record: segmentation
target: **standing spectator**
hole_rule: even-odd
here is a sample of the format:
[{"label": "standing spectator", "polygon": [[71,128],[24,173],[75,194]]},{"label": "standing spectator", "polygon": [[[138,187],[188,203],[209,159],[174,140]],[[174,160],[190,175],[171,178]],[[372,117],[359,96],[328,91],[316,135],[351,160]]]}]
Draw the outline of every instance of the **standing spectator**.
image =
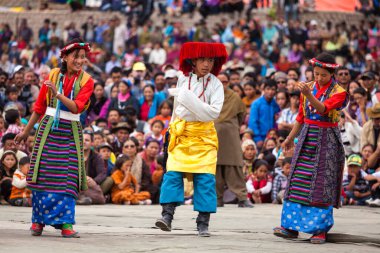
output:
[{"label": "standing spectator", "polygon": [[155,43],[153,49],[150,54],[148,62],[152,64],[154,64],[154,66],[158,67],[162,65],[166,62],[166,52],[162,47],[160,43]]},{"label": "standing spectator", "polygon": [[376,94],[377,90],[376,89],[376,85],[377,87],[378,83],[376,79],[376,75],[372,72],[365,72],[362,76],[363,83],[363,87],[366,89],[369,94],[370,97],[373,105],[380,102],[377,97]]},{"label": "standing spectator", "polygon": [[43,25],[39,30],[38,34],[39,38],[39,42],[41,43],[46,42],[44,43],[48,44],[50,43],[48,35],[49,35],[50,27],[50,19],[45,19]]},{"label": "standing spectator", "polygon": [[339,126],[341,135],[346,157],[347,157],[352,154],[356,154],[360,153],[360,140],[362,132],[362,128],[358,123],[356,120],[352,119],[352,118],[346,110],[343,110],[341,114],[341,118],[339,122]]},{"label": "standing spectator", "polygon": [[242,155],[242,151],[240,147],[240,140],[239,131],[240,127],[243,122],[246,109],[244,104],[238,95],[229,88],[229,75],[222,73],[217,76],[224,88],[224,101],[222,109],[218,118],[215,122],[215,126],[218,136],[219,146],[216,173],[216,182],[218,207],[224,206],[223,197],[226,184],[228,189],[235,194],[239,201],[238,206],[241,207],[254,207],[247,198],[247,191],[245,184],[244,175],[242,169],[243,164]]},{"label": "standing spectator", "polygon": [[340,66],[336,71],[336,79],[340,86],[341,86],[346,90],[348,91],[348,85],[350,84],[351,80],[351,76],[348,68],[343,66]]},{"label": "standing spectator", "polygon": [[59,45],[59,43],[61,39],[62,33],[61,35],[61,30],[58,28],[57,23],[58,22],[52,22],[51,27],[48,33],[48,38],[52,46],[53,45]]},{"label": "standing spectator", "polygon": [[21,22],[20,26],[17,33],[18,36],[21,41],[22,45],[19,45],[19,48],[25,48],[25,46],[31,42],[33,38],[33,33],[32,29],[28,26],[27,21],[27,19],[22,19]]},{"label": "standing spectator", "polygon": [[277,85],[274,80],[267,80],[264,85],[264,89],[263,96],[258,99],[252,103],[251,107],[249,120],[248,127],[253,130],[254,134],[254,139],[259,149],[262,147],[266,135],[269,130],[275,127],[275,115],[280,112],[280,108],[274,99],[276,92]]},{"label": "standing spectator", "polygon": [[83,39],[86,41],[90,42],[94,42],[96,37],[95,33],[96,25],[92,16],[89,16],[87,20],[81,27],[83,31]]},{"label": "standing spectator", "polygon": [[118,54],[118,51],[124,52],[125,50],[125,43],[128,29],[127,31],[127,29],[126,25],[117,17],[115,17],[115,25],[113,41],[113,52],[114,54]]},{"label": "standing spectator", "polygon": [[298,16],[298,7],[299,1],[297,0],[284,0],[284,4],[285,18],[286,21],[290,21],[289,20],[290,15],[292,20],[297,20]]}]

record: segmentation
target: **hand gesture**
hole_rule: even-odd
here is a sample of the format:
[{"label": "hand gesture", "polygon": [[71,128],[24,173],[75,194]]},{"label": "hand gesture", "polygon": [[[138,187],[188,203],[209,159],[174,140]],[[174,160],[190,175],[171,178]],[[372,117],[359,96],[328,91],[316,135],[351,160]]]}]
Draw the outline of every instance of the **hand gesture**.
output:
[{"label": "hand gesture", "polygon": [[55,85],[49,80],[47,80],[44,82],[44,86],[45,84],[51,91],[54,98],[57,94],[57,89]]},{"label": "hand gesture", "polygon": [[301,92],[302,94],[306,96],[311,94],[311,92],[310,88],[308,84],[304,82],[299,82],[298,84],[298,88]]},{"label": "hand gesture", "polygon": [[286,138],[284,142],[282,144],[282,148],[284,151],[284,153],[288,153],[291,152],[294,148],[294,141],[292,139],[288,138]]},{"label": "hand gesture", "polygon": [[20,144],[21,142],[26,140],[28,136],[28,134],[23,131],[23,132],[20,133],[15,136],[14,141],[16,145]]}]

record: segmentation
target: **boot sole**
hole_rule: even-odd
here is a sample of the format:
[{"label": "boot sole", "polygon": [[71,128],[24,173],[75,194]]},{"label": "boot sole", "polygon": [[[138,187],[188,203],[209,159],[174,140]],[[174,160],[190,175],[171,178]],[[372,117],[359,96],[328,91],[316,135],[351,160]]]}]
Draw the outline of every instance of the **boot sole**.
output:
[{"label": "boot sole", "polygon": [[273,229],[274,232],[273,233],[275,236],[286,239],[294,239],[298,238],[298,235],[293,235],[280,229],[275,229],[277,228]]},{"label": "boot sole", "polygon": [[155,224],[155,226],[161,229],[162,231],[171,232],[171,228],[164,222],[160,220],[157,220]]},{"label": "boot sole", "polygon": [[67,238],[80,238],[80,235],[77,233],[79,232],[69,235],[62,235],[62,237]]},{"label": "boot sole", "polygon": [[206,234],[198,234],[199,237],[209,237],[212,235],[208,233]]}]

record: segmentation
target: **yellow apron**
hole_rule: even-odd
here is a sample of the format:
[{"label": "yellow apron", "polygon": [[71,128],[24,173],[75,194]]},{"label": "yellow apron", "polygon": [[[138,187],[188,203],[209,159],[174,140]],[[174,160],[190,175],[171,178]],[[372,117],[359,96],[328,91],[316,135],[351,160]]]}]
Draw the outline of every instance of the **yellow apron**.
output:
[{"label": "yellow apron", "polygon": [[168,149],[167,171],[172,171],[190,173],[206,173],[215,174],[216,170],[217,156],[218,142],[217,133],[214,126],[214,122],[186,122],[185,120],[177,119],[172,122],[171,121],[169,130],[170,134],[170,139]]}]

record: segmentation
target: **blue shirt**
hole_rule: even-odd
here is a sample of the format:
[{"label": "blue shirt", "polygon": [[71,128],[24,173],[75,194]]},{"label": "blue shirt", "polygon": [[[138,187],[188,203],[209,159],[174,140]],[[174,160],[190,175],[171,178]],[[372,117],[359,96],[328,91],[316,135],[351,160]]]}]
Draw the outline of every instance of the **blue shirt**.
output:
[{"label": "blue shirt", "polygon": [[269,103],[263,96],[258,99],[252,103],[251,107],[249,120],[248,127],[253,130],[254,134],[254,141],[256,142],[265,140],[266,135],[269,130],[275,127],[275,114],[280,113],[280,108],[273,98]]}]

